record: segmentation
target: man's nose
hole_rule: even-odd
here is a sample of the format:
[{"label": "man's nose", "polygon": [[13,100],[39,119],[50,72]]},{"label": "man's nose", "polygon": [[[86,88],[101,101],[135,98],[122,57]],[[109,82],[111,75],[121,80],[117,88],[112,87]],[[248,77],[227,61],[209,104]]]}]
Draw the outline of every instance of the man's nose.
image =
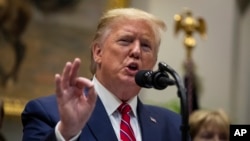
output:
[{"label": "man's nose", "polygon": [[141,42],[137,41],[132,45],[130,57],[132,57],[136,59],[140,59],[141,55],[141,50],[140,43]]}]

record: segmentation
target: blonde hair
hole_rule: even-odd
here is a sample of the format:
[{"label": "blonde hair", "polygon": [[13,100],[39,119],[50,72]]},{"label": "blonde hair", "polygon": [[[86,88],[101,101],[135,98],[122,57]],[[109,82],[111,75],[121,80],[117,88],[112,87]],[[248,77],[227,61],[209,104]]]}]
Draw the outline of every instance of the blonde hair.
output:
[{"label": "blonde hair", "polygon": [[[92,42],[91,49],[96,43],[100,43],[103,42],[105,38],[111,29],[111,27],[112,23],[116,22],[122,19],[139,19],[144,20],[149,23],[152,27],[153,31],[154,30],[157,42],[157,47],[159,47],[161,39],[160,34],[162,30],[163,32],[166,28],[166,26],[164,22],[153,15],[144,11],[138,9],[132,8],[115,8],[117,9],[112,9],[108,11],[101,17],[95,34]],[[90,69],[93,75],[95,73],[96,69],[96,64],[94,60],[93,59],[93,54],[91,51],[91,64]]]},{"label": "blonde hair", "polygon": [[192,139],[196,136],[201,128],[202,127],[206,126],[215,125],[218,129],[224,133],[229,137],[229,130],[230,122],[229,118],[225,112],[223,110],[219,109],[220,110],[211,111],[213,110],[197,110],[195,111],[191,114],[189,119],[190,133]]}]

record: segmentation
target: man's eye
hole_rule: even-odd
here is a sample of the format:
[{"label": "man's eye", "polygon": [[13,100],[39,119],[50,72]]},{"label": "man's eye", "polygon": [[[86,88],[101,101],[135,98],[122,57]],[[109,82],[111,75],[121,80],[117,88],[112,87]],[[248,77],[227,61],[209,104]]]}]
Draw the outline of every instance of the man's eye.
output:
[{"label": "man's eye", "polygon": [[130,44],[132,41],[128,39],[121,39],[117,42],[119,42],[119,44],[124,45],[125,45],[125,46]]},{"label": "man's eye", "polygon": [[141,46],[146,48],[150,48],[151,47],[147,44],[141,44]]},{"label": "man's eye", "polygon": [[144,50],[148,51],[151,50],[151,46],[148,44],[141,44],[141,46]]}]

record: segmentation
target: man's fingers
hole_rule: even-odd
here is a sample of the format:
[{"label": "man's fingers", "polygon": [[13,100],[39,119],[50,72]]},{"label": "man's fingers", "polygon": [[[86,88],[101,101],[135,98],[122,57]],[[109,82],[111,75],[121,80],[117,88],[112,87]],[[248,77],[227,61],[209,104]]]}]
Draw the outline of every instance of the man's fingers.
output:
[{"label": "man's fingers", "polygon": [[61,78],[60,74],[55,74],[55,78],[56,88],[56,93],[59,97],[60,96],[62,95],[61,82]]},{"label": "man's fingers", "polygon": [[78,77],[76,80],[77,83],[76,84],[77,87],[83,91],[84,91],[84,96],[87,97],[88,101],[88,103],[95,103],[96,101],[97,94],[95,92],[94,85],[92,81],[86,78],[82,77]]},{"label": "man's fingers", "polygon": [[61,85],[63,89],[65,89],[69,87],[70,83],[70,73],[72,65],[72,63],[71,62],[67,62],[65,65],[65,66],[62,73],[61,80]]},{"label": "man's fingers", "polygon": [[82,77],[77,77],[79,78],[75,79],[76,83],[75,81],[76,84],[75,84],[77,88],[81,89],[85,88],[89,88],[93,87],[93,82],[90,80],[86,78]]},{"label": "man's fingers", "polygon": [[76,77],[77,77],[80,66],[81,60],[79,58],[75,58],[75,59],[72,65],[70,72],[70,81],[69,79],[70,83],[69,81],[70,85],[75,85],[76,81],[75,83],[76,79]]}]

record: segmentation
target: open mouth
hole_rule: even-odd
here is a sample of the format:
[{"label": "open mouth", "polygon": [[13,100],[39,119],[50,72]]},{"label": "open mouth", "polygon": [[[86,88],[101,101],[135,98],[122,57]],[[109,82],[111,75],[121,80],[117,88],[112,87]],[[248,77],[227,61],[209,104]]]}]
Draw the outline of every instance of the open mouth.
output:
[{"label": "open mouth", "polygon": [[132,71],[137,71],[139,68],[138,64],[134,63],[130,63],[128,66],[129,70]]}]

